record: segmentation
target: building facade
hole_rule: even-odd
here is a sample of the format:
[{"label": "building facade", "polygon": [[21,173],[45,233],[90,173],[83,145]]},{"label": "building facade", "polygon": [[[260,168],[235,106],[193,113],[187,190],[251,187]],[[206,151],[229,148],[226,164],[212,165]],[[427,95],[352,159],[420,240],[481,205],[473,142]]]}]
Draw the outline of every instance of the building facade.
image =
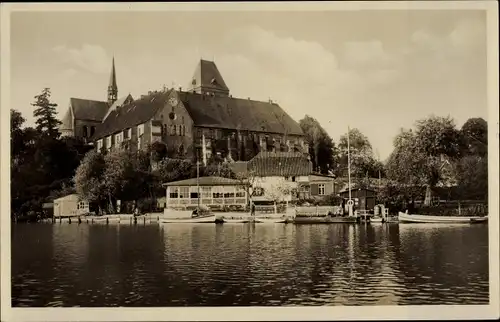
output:
[{"label": "building facade", "polygon": [[205,177],[195,178],[172,182],[164,184],[166,191],[166,198],[165,207],[173,209],[195,209],[199,205],[203,205],[213,209],[223,209],[225,208],[244,209],[248,203],[248,198],[246,190],[242,181],[220,177],[209,176]]},{"label": "building facade", "polygon": [[[206,161],[215,156],[234,161],[251,159],[260,152],[271,151],[276,152],[285,151],[307,153],[308,149],[300,126],[277,104],[271,101],[265,102],[232,97],[215,63],[201,59],[196,69],[189,86],[186,90],[178,89],[167,89],[151,92],[135,100],[130,95],[118,100],[114,63],[108,91],[108,102],[99,102],[102,118],[99,122],[100,113],[95,119],[90,140],[100,152],[118,148],[124,148],[134,150],[143,149],[157,142],[165,143],[169,157],[195,159]],[[73,126],[67,133],[77,133],[81,127]],[[70,121],[66,123],[77,124]]]},{"label": "building facade", "polygon": [[113,58],[109,84],[107,91],[107,100],[103,101],[77,98],[70,98],[69,106],[64,115],[59,130],[62,136],[68,136],[82,139],[87,142],[91,142],[91,138],[95,135],[96,129],[100,126],[111,111],[122,105],[134,101],[130,94],[118,99],[118,89],[117,85],[114,58]]}]

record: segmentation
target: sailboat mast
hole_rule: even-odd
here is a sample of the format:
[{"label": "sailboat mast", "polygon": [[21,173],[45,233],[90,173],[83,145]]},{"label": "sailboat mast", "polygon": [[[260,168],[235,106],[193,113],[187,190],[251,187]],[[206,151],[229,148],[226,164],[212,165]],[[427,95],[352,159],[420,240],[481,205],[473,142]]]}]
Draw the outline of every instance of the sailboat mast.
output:
[{"label": "sailboat mast", "polygon": [[347,143],[348,167],[348,182],[349,196],[349,200],[351,200],[351,182],[350,161],[350,129],[348,126],[347,139]]},{"label": "sailboat mast", "polygon": [[198,209],[200,206],[200,194],[199,177],[199,159],[197,162],[197,188],[198,204]]}]

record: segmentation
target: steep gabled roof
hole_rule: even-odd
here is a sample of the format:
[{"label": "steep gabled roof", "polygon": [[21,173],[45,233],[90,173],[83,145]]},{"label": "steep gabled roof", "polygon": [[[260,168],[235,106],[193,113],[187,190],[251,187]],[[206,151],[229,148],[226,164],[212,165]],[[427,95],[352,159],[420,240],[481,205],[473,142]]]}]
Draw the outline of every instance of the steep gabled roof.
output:
[{"label": "steep gabled roof", "polygon": [[117,99],[109,108],[103,120],[112,112],[110,111],[116,110],[116,108],[121,106],[125,104],[125,103],[129,103],[134,100],[131,94],[128,94],[128,95]]},{"label": "steep gabled roof", "polygon": [[289,177],[296,176],[306,176],[312,173],[312,164],[305,155],[299,152],[261,152],[248,162],[248,171],[253,174],[251,175],[264,177],[271,176]]},{"label": "steep gabled roof", "polygon": [[104,101],[99,101],[84,99],[74,98],[70,98],[70,103],[75,119],[97,121],[101,122],[106,114],[108,110],[108,103]]},{"label": "steep gabled roof", "polygon": [[61,121],[62,122],[59,127],[60,130],[74,130],[73,125],[72,110],[69,106]]},{"label": "steep gabled roof", "polygon": [[235,129],[259,132],[278,133],[283,133],[295,135],[304,135],[298,123],[294,120],[278,105],[274,103],[265,102],[222,96],[215,96],[199,94],[191,92],[180,92],[179,97],[188,111],[196,126]]},{"label": "steep gabled roof", "polygon": [[102,124],[98,126],[92,139],[96,140],[117,132],[146,122],[153,118],[159,109],[164,106],[171,90],[166,92],[155,92],[128,103],[110,112]]},{"label": "steep gabled roof", "polygon": [[196,89],[203,88],[203,90],[209,90],[211,89],[217,91],[230,92],[224,81],[218,69],[213,61],[200,60],[195,71],[190,84],[188,88],[192,89]]},{"label": "steep gabled roof", "polygon": [[222,177],[210,176],[205,177],[199,177],[199,181],[197,178],[192,178],[163,184],[163,186],[196,186],[198,183],[200,186],[225,185],[243,185],[242,181]]}]

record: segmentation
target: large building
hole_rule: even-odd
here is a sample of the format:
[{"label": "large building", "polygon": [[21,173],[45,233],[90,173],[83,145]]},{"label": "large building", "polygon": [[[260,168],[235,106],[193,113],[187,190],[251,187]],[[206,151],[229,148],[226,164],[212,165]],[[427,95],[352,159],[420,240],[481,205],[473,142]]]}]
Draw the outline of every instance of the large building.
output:
[{"label": "large building", "polygon": [[129,95],[119,99],[114,61],[109,85],[107,102],[71,99],[70,107],[60,130],[68,135],[81,136],[94,143],[98,150],[103,151],[117,148],[142,149],[156,142],[163,142],[167,147],[168,157],[209,159],[215,155],[231,160],[249,160],[261,151],[308,152],[301,127],[279,105],[271,101],[265,102],[252,100],[248,98],[236,98],[230,95],[230,91],[214,62],[201,60],[198,65],[188,87],[184,91],[180,88],[151,92],[135,100]]}]

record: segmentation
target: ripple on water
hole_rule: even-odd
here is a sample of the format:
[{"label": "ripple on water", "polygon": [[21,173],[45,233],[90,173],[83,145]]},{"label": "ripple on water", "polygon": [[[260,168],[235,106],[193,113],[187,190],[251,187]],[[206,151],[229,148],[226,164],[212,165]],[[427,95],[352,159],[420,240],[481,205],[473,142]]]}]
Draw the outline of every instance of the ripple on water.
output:
[{"label": "ripple on water", "polygon": [[[124,306],[243,305],[333,305],[484,304],[488,303],[488,261],[487,234],[480,228],[428,229],[423,226],[393,227],[389,229],[374,229],[362,226],[261,226],[253,228],[247,225],[205,226],[198,225],[122,227],[118,230],[109,227],[85,226],[59,226],[55,229],[42,229],[37,225],[17,225],[12,228],[19,233],[13,234],[12,306]],[[32,246],[27,239],[18,236],[32,236],[50,247],[32,252],[24,251]]]}]

